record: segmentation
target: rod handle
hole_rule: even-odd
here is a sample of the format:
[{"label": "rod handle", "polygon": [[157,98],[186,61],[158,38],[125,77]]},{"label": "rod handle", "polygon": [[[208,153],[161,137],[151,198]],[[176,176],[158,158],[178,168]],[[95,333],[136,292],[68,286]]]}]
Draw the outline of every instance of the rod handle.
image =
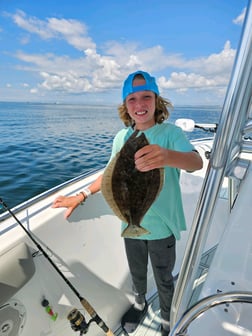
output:
[{"label": "rod handle", "polygon": [[101,329],[105,332],[107,336],[114,336],[113,332],[111,330],[105,323],[98,315],[94,309],[86,299],[82,298],[81,297],[80,301],[82,305],[89,314]]}]

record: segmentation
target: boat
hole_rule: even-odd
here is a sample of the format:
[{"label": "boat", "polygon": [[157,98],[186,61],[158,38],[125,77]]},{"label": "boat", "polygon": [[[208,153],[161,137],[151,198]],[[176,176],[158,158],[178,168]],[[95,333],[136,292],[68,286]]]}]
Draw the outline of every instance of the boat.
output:
[{"label": "boat", "polygon": [[[90,196],[84,205],[78,207],[68,220],[64,219],[64,209],[51,209],[53,201],[58,194],[75,195],[93,182],[102,171],[97,171],[87,175],[84,174],[47,191],[11,209],[2,198],[0,204],[3,209],[0,219],[0,336],[7,336],[57,336],[62,335],[66,336],[87,334],[94,336],[105,334],[118,336],[125,334],[120,326],[120,319],[133,302],[131,282],[122,239],[120,235],[120,221],[111,210],[100,193]],[[218,125],[199,124],[191,120],[178,120],[177,124],[186,131],[193,131],[196,127],[212,131],[212,137],[193,140],[193,144],[202,156],[204,163],[203,169],[194,173],[182,172],[181,181],[184,208],[188,227],[177,244],[177,258],[174,270],[175,291],[172,305],[170,336],[181,335],[199,336],[218,335],[252,335],[252,232],[251,228],[252,208],[251,204],[252,176],[252,106],[251,102],[252,80],[252,5],[249,1],[240,43]],[[151,267],[148,271],[148,296],[149,308],[145,318],[135,332],[134,336],[152,336],[160,334],[160,314],[156,288]]]}]

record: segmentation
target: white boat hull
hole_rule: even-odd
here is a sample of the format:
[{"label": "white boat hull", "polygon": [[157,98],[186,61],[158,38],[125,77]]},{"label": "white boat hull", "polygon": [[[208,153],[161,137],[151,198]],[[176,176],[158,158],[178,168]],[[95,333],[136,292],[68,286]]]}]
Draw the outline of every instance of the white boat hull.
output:
[{"label": "white boat hull", "polygon": [[[101,193],[91,196],[83,206],[79,206],[68,220],[64,219],[64,209],[52,209],[51,205],[57,194],[74,195],[91,183],[100,174],[98,173],[66,186],[20,211],[14,213],[50,257],[58,268],[84,298],[91,304],[98,314],[113,331],[119,327],[121,317],[131,304],[132,300],[132,289],[124,247],[123,240],[120,235],[120,220],[114,215],[104,199]],[[35,272],[31,278],[24,276],[26,282],[24,285],[18,280],[15,288],[7,293],[7,300],[0,305],[0,326],[16,314],[8,314],[9,310],[13,313],[17,306],[16,313],[23,311],[23,320],[15,319],[5,328],[10,328],[8,333],[3,333],[4,336],[17,335],[14,331],[18,324],[24,336],[34,336],[34,329],[37,335],[74,335],[66,315],[75,307],[84,314],[87,320],[90,318],[83,308],[77,296],[66,283],[42,254],[13,217],[1,221],[0,228],[0,265],[10,250],[15,252],[15,247],[24,242],[29,248],[35,267]],[[190,174],[185,172],[181,180],[184,198],[191,201],[185,207],[188,225],[190,223],[197,201],[198,194],[201,188],[204,174],[203,169],[200,173]],[[188,233],[183,233],[183,238],[178,242],[177,251],[177,261],[173,275],[178,274]],[[22,263],[18,253],[8,260],[15,279],[20,277],[15,263]],[[148,277],[148,299],[156,292],[153,276],[150,265]],[[58,314],[56,321],[52,320],[41,303],[44,297],[48,300],[54,313]],[[94,323],[90,326],[89,335],[95,335],[99,334],[103,331]],[[199,147],[202,155],[211,143],[207,142]],[[15,280],[13,285],[9,282],[9,286],[15,287]],[[5,291],[5,287],[1,286],[0,290]],[[205,169],[207,164],[205,159]]]}]

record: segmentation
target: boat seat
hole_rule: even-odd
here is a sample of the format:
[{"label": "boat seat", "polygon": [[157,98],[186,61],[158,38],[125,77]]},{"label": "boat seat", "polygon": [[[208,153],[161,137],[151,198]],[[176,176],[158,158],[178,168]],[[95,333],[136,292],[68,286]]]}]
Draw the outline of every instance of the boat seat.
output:
[{"label": "boat seat", "polygon": [[0,256],[0,307],[12,297],[31,279],[35,272],[35,265],[31,254],[28,245],[24,243],[20,243]]}]

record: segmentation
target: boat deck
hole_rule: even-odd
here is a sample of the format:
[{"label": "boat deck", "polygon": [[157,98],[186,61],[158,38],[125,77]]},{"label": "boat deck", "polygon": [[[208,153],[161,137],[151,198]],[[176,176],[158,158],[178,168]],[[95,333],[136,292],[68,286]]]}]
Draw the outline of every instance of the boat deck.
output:
[{"label": "boat deck", "polygon": [[[148,311],[144,319],[135,332],[130,334],[130,336],[160,336],[161,334],[160,330],[161,326],[160,310],[159,306],[159,302],[157,293],[154,295],[148,300],[149,304]],[[115,332],[115,336],[120,336],[125,335],[125,333],[120,326]]]},{"label": "boat deck", "polygon": [[[161,321],[159,303],[158,295],[156,292],[148,301],[149,305],[148,310],[146,316],[135,332],[130,334],[130,336],[161,336]],[[198,270],[196,279],[193,293],[190,301],[190,305],[193,305],[197,300],[201,289],[205,280],[209,267],[211,263],[216,250],[216,245],[214,247],[205,252],[202,256],[200,264]],[[115,332],[115,336],[121,336],[125,335],[125,333],[120,326]],[[178,275],[174,276],[174,281],[176,282]]]}]

